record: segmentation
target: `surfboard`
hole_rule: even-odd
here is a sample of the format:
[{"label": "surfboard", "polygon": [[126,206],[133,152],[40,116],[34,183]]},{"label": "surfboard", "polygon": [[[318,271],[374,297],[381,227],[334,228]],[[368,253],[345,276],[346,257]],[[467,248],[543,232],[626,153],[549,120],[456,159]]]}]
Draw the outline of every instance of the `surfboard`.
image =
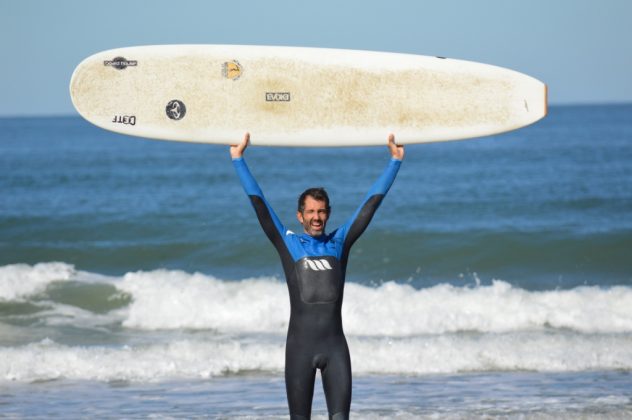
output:
[{"label": "surfboard", "polygon": [[282,146],[352,146],[385,145],[388,133],[395,133],[397,142],[403,144],[456,140],[493,135],[530,125],[547,114],[547,87],[541,81],[516,71],[491,65],[455,59],[399,53],[317,48],[231,45],[158,45],[121,48],[97,53],[87,58],[76,67],[70,82],[70,93],[73,104],[81,116],[97,126],[119,133],[156,139],[221,144],[236,144],[248,130],[253,145]]}]

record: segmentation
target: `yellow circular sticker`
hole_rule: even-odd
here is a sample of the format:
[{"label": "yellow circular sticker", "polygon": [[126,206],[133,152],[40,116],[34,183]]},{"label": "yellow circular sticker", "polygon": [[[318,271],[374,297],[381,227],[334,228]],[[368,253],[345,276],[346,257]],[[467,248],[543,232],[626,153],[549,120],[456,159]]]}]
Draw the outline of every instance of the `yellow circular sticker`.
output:
[{"label": "yellow circular sticker", "polygon": [[231,60],[233,61],[225,62],[223,65],[222,73],[225,78],[235,81],[239,79],[243,72],[241,64],[236,60]]}]

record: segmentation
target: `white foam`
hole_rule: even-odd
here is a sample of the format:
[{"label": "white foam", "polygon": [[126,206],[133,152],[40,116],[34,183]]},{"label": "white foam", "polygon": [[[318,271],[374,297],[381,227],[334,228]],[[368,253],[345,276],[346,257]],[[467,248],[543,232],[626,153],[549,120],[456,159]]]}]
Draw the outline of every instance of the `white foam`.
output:
[{"label": "white foam", "polygon": [[[351,337],[349,341],[353,370],[355,375],[372,374],[414,375],[490,371],[515,371],[570,372],[594,370],[632,369],[632,335],[616,335],[551,334],[540,332],[524,333],[452,334],[404,338],[389,338]],[[169,343],[118,347],[110,346],[80,347],[61,345],[49,340],[18,347],[0,347],[0,380],[25,382],[58,379],[155,381],[200,378],[255,371],[281,373],[284,367],[284,338],[280,336],[248,336],[244,337],[217,337],[213,339],[200,339],[174,340]]]},{"label": "white foam", "polygon": [[[575,330],[583,333],[604,332],[632,332],[632,288],[623,286],[604,289],[593,287],[537,292],[525,291],[502,281],[494,281],[491,286],[457,287],[445,284],[426,289],[417,290],[408,285],[388,283],[376,288],[350,283],[346,284],[343,317],[345,332],[349,335],[390,336],[410,336],[463,331],[504,332],[554,328]],[[224,332],[256,332],[283,333],[288,328],[289,302],[286,284],[276,279],[252,279],[235,282],[224,281],[204,275],[170,271],[128,273],[117,287],[133,296],[133,301],[128,310],[124,323],[126,327],[145,329],[171,329],[178,328],[211,329]]]},{"label": "white foam", "polygon": [[343,309],[346,331],[352,334],[369,335],[388,335],[403,336],[432,333],[436,334],[461,331],[503,332],[550,328],[569,329],[587,333],[598,332],[632,332],[632,288],[623,286],[606,289],[595,287],[582,287],[570,290],[532,292],[513,287],[508,283],[495,280],[491,286],[467,287],[457,287],[445,284],[426,289],[416,290],[410,286],[387,283],[378,288],[371,288],[356,284],[347,284]]},{"label": "white foam", "polygon": [[481,371],[528,371],[551,372],[573,372],[591,370],[632,369],[632,363],[632,335],[555,333],[539,332],[520,332],[522,333],[447,334],[405,338],[387,338],[349,337],[349,344],[354,371],[365,373],[394,374],[410,374],[451,373]]},{"label": "white foam", "polygon": [[[632,333],[632,288],[625,286],[605,288],[593,287],[579,287],[571,290],[529,291],[513,287],[507,282],[495,281],[490,286],[458,287],[445,284],[419,290],[404,284],[386,283],[377,288],[347,282],[342,312],[345,331],[348,336],[377,336],[400,337],[468,331],[489,332],[503,332],[558,329],[567,329],[584,333]],[[53,281],[110,282],[123,293],[129,294],[132,299],[130,305],[104,315],[49,301],[51,309],[37,314],[47,325],[101,325],[120,322],[124,327],[148,330],[199,329],[231,334],[253,332],[284,334],[287,329],[290,311],[287,287],[283,280],[272,278],[262,278],[228,281],[197,273],[163,270],[129,273],[122,277],[109,277],[76,271],[72,265],[61,263],[43,263],[32,266],[18,264],[0,267],[0,300],[23,300],[44,290]]]},{"label": "white foam", "polygon": [[132,295],[133,299],[123,325],[130,328],[151,329],[209,329],[227,332],[281,332],[287,329],[289,314],[289,302],[285,284],[273,279],[250,279],[237,282],[223,281],[197,273],[193,275],[178,271],[159,270],[151,272],[128,273],[116,287]]},{"label": "white foam", "polygon": [[283,341],[277,344],[249,343],[229,340],[212,342],[176,341],[166,344],[152,345],[144,347],[74,347],[61,345],[47,339],[41,342],[13,348],[0,348],[0,378],[7,381],[28,381],[60,379],[111,380],[126,380],[149,381],[182,378],[206,378],[233,372],[256,370],[265,371],[274,371],[282,369],[283,353]]},{"label": "white foam", "polygon": [[[15,265],[3,267],[0,274],[4,299],[26,299],[51,282],[67,280],[110,283],[132,298],[128,305],[103,315],[60,302],[46,302],[46,308],[32,315],[61,340],[65,340],[57,326],[69,326],[82,329],[103,326],[95,336],[104,344],[85,347],[62,345],[49,340],[13,347],[0,347],[0,380],[30,381],[62,378],[105,380],[156,380],[205,377],[245,371],[283,371],[284,345],[290,310],[287,288],[281,279],[265,278],[228,281],[197,273],[162,270],[132,273],[116,278],[77,272],[68,264],[51,263],[32,266]],[[623,369],[632,371],[632,288],[625,286],[607,288],[591,287],[537,292],[522,290],[499,280],[488,286],[462,287],[442,285],[420,290],[407,285],[387,283],[377,288],[351,283],[346,285],[343,320],[351,352],[354,372],[361,374],[417,374],[499,370],[569,371]],[[109,331],[120,324],[130,338],[125,347],[120,344],[120,337]],[[20,331],[6,331],[12,338]]]},{"label": "white foam", "polygon": [[72,279],[76,273],[74,267],[68,264],[57,262],[51,262],[47,263],[39,263],[33,266],[25,264],[15,264],[0,267],[0,300],[10,301],[23,299],[29,296],[39,293],[45,289],[48,284],[59,281],[66,281]]}]

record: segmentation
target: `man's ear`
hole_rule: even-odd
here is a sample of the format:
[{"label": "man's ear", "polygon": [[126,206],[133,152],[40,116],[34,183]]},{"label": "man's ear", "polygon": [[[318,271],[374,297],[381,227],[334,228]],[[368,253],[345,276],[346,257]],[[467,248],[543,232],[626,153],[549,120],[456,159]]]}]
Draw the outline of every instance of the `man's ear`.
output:
[{"label": "man's ear", "polygon": [[297,211],[297,218],[300,223],[303,224],[303,216],[301,212],[299,211]]}]

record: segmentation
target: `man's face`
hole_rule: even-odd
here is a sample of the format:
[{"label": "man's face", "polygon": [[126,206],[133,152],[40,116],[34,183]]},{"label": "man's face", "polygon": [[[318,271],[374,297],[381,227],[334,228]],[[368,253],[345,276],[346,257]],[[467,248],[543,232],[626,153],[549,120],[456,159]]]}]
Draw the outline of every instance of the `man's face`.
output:
[{"label": "man's face", "polygon": [[317,200],[308,195],[305,199],[305,203],[303,212],[297,212],[297,218],[304,228],[304,232],[312,236],[318,236],[324,234],[326,224],[329,214],[328,210],[327,210],[325,201]]}]

